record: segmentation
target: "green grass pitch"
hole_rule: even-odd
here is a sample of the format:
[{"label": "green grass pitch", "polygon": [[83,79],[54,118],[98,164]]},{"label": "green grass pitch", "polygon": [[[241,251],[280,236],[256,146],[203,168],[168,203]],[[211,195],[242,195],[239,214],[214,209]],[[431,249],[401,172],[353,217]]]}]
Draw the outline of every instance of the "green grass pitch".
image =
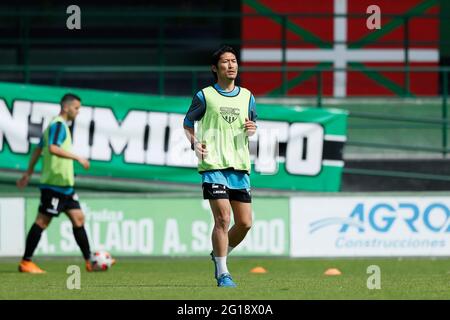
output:
[{"label": "green grass pitch", "polygon": [[[87,273],[81,258],[37,258],[36,262],[48,272],[43,275],[20,274],[17,270],[17,261],[10,258],[0,259],[0,300],[18,299],[124,299],[177,300],[181,299],[194,300],[235,300],[239,299],[258,300],[350,299],[450,299],[450,259],[413,258],[395,259],[303,259],[277,258],[243,258],[231,256],[228,263],[234,279],[238,283],[238,288],[217,288],[213,275],[213,266],[209,258],[153,258],[143,259],[119,258],[117,264],[111,269],[105,272]],[[66,284],[69,276],[66,272],[68,266],[74,264],[79,265],[81,269],[81,288],[69,290]],[[371,274],[366,273],[369,265],[376,265],[380,267],[381,275],[381,289],[367,289],[367,281]],[[329,268],[337,268],[343,273],[339,276],[325,276],[324,271]],[[268,272],[264,274],[254,274],[249,272],[255,266],[263,266]]]}]

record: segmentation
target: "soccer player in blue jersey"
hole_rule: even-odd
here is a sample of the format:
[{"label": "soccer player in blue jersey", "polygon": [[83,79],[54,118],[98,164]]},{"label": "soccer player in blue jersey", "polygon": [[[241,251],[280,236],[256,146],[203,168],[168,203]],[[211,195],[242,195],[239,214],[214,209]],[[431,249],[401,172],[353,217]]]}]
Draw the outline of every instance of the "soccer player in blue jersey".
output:
[{"label": "soccer player in blue jersey", "polygon": [[87,170],[90,165],[88,160],[71,152],[72,143],[71,134],[67,122],[75,120],[81,107],[81,99],[73,94],[65,94],[61,101],[61,110],[59,115],[55,117],[45,131],[39,145],[32,154],[28,169],[16,183],[19,188],[25,187],[34,171],[35,165],[42,154],[43,160],[40,189],[41,194],[39,207],[37,216],[27,235],[25,252],[19,266],[19,271],[27,273],[41,273],[45,272],[32,261],[32,257],[41,237],[42,232],[48,227],[53,217],[59,216],[60,212],[65,212],[73,224],[73,234],[86,262],[86,271],[93,271],[90,259],[91,252],[87,235],[84,225],[85,218],[80,206],[77,195],[74,190],[74,175],[73,160],[78,161]]},{"label": "soccer player in blue jersey", "polygon": [[[236,287],[227,267],[227,256],[245,237],[252,225],[252,217],[250,183],[249,175],[251,170],[248,138],[256,133],[256,110],[254,97],[249,90],[234,84],[238,73],[238,62],[234,49],[228,46],[223,46],[212,55],[211,67],[216,83],[199,91],[194,97],[191,105],[184,119],[184,128],[188,139],[199,160],[198,170],[202,177],[203,198],[208,199],[214,218],[214,227],[212,233],[212,243],[213,251],[211,255],[215,268],[215,277],[219,287]],[[231,208],[234,216],[234,224],[230,229]],[[193,125],[197,122],[197,128]]]}]

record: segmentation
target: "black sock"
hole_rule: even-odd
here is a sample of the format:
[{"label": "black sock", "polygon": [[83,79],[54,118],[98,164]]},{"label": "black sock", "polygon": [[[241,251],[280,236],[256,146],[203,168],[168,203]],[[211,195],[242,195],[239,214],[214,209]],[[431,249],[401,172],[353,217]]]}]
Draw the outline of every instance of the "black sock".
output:
[{"label": "black sock", "polygon": [[80,226],[82,227],[73,227],[73,233],[76,241],[82,252],[84,259],[86,260],[90,259],[91,252],[90,251],[90,247],[86,231],[85,230],[84,226]]},{"label": "black sock", "polygon": [[23,260],[31,261],[31,259],[36,248],[40,240],[43,229],[38,225],[35,222],[30,229],[27,236],[26,241],[26,246],[24,256],[23,255]]}]

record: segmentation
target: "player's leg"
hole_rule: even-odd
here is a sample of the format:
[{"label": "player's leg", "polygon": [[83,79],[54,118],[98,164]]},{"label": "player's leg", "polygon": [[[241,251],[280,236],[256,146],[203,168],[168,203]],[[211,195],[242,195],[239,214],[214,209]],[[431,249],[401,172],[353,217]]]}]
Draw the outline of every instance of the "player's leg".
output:
[{"label": "player's leg", "polygon": [[84,214],[80,208],[72,208],[74,209],[69,209],[65,212],[71,221],[73,226],[73,232],[75,240],[79,247],[86,262],[86,271],[92,271],[92,267],[90,261],[91,254],[89,240],[84,226],[85,218]]},{"label": "player's leg", "polygon": [[38,267],[35,263],[31,261],[35,250],[40,240],[42,233],[49,225],[54,216],[58,216],[61,208],[60,194],[54,192],[48,189],[41,189],[40,204],[37,216],[27,235],[24,255],[19,265],[19,271],[29,273],[44,273],[44,271]]},{"label": "player's leg", "polygon": [[229,189],[229,197],[231,205],[233,210],[234,224],[228,233],[229,237],[229,243],[228,254],[235,247],[243,240],[250,229],[252,225],[252,212],[251,203],[252,201],[250,192],[246,189]]},{"label": "player's leg", "polygon": [[230,207],[230,203],[228,199],[219,199],[215,200],[209,200],[211,209],[213,213],[214,219],[214,225],[212,233],[212,244],[214,255],[217,257],[224,257],[227,255],[228,241],[228,230],[230,222],[230,215],[231,211]]},{"label": "player's leg", "polygon": [[49,225],[51,221],[52,217],[49,215],[39,212],[36,218],[34,223],[31,227],[27,235],[25,251],[23,256],[23,260],[31,261],[34,252],[40,240],[42,233]]},{"label": "player's leg", "polygon": [[228,249],[228,253],[234,248],[241,243],[247,234],[250,229],[252,225],[252,212],[251,203],[244,202],[234,200],[230,201],[233,212],[234,224],[231,228],[228,233],[229,245]]},{"label": "player's leg", "polygon": [[42,273],[46,272],[40,268],[32,261],[32,257],[36,248],[37,248],[39,242],[43,231],[48,227],[51,221],[52,216],[39,212],[36,218],[34,223],[31,227],[27,235],[25,247],[25,251],[21,261],[19,265],[19,271],[29,273]]},{"label": "player's leg", "polygon": [[231,214],[230,204],[228,199],[219,199],[213,200],[209,200],[214,219],[214,225],[212,233],[213,258],[215,265],[215,276],[219,287],[234,287],[236,286],[231,277],[227,267],[228,232],[230,221],[230,212]]},{"label": "player's leg", "polygon": [[203,198],[209,201],[214,220],[214,225],[211,237],[213,250],[211,253],[211,257],[214,264],[214,273],[218,287],[232,287],[236,286],[232,280],[229,274],[226,261],[227,257],[228,239],[228,230],[230,222],[230,217],[231,211],[228,192],[230,190],[224,185],[212,183],[202,183],[203,194]]}]

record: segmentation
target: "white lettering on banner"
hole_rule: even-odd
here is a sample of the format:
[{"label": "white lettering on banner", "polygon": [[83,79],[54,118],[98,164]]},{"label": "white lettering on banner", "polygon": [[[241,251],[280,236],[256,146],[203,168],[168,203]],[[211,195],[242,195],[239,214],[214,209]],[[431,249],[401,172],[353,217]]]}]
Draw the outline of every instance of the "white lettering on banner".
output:
[{"label": "white lettering on banner", "polygon": [[[144,254],[151,254],[154,249],[154,233],[153,220],[148,218],[136,219],[124,219],[124,212],[120,210],[111,210],[107,208],[93,209],[85,202],[81,202],[81,206],[85,214],[86,221],[85,226],[86,231],[91,243],[91,247],[101,251],[101,249],[129,254],[133,254],[137,253]],[[59,245],[60,250],[65,253],[73,253],[79,250],[73,236],[72,225],[70,221],[62,221],[60,227],[60,233],[61,237]]]},{"label": "white lettering on banner", "polygon": [[148,124],[150,129],[148,141],[148,146],[146,154],[146,163],[150,164],[159,165],[164,165],[166,162],[166,156],[164,148],[164,138],[166,127],[168,127],[168,122],[169,114],[160,112],[148,112]]},{"label": "white lettering on banner", "polygon": [[3,151],[4,136],[6,138],[12,151],[18,153],[27,153],[29,149],[29,144],[27,140],[28,136],[28,118],[30,114],[31,107],[31,103],[26,101],[16,101],[11,115],[4,101],[0,99],[0,151]]},{"label": "white lettering on banner", "polygon": [[41,235],[41,239],[40,240],[37,248],[36,249],[36,253],[49,254],[55,253],[56,252],[56,248],[54,244],[49,243],[47,231],[43,231]]},{"label": "white lettering on banner", "polygon": [[131,253],[136,251],[137,249],[137,240],[135,236],[137,233],[137,228],[136,221],[128,220],[124,220],[126,221],[123,221],[121,226],[122,232],[122,251],[124,252]]},{"label": "white lettering on banner", "polygon": [[106,233],[105,247],[110,249],[108,250],[111,250],[122,251],[121,238],[119,223],[114,221],[115,222],[110,222],[108,223],[108,227]]},{"label": "white lettering on banner", "polygon": [[324,198],[320,197],[311,197],[307,198],[292,198],[290,206],[291,214],[291,255],[302,257],[333,256],[450,256],[450,199],[445,197],[423,197],[419,198],[409,197],[369,197],[365,198],[357,197]]},{"label": "white lettering on banner", "polygon": [[311,123],[295,123],[290,126],[289,139],[290,142],[287,147],[286,156],[286,169],[290,174],[316,175],[320,172],[322,159],[324,132],[322,125]]},{"label": "white lettering on banner", "polygon": [[[149,219],[140,219],[138,220],[108,221],[101,222],[97,221],[90,222],[85,224],[86,231],[91,242],[92,248],[109,250],[132,254],[138,253],[145,254],[149,254],[153,252],[153,221]],[[60,225],[60,234],[61,236],[59,246],[60,251],[64,253],[74,253],[80,251],[74,239],[73,234],[72,225],[70,221],[63,221]],[[48,239],[46,236],[42,249],[42,253],[50,253],[48,246]],[[103,244],[101,238],[105,240]]]},{"label": "white lettering on banner", "polygon": [[[183,114],[130,110],[123,120],[119,121],[110,108],[83,106],[73,128],[73,148],[76,153],[93,160],[109,162],[114,155],[122,155],[125,163],[130,163],[184,167],[196,167],[198,161],[187,142],[182,124]],[[309,123],[259,120],[257,134],[250,138],[251,146],[251,158],[255,164],[255,171],[264,174],[277,174],[279,162],[286,162],[286,170],[292,175],[317,175],[322,168],[323,146],[324,140],[337,141],[345,141],[345,136],[333,135],[333,139],[328,139],[329,135],[324,136],[324,128],[318,123]],[[15,101],[11,110],[7,108],[5,101],[0,99],[0,152],[6,140],[12,152],[20,154],[29,153],[29,143],[37,143],[39,139],[34,131],[36,126],[45,129],[53,117],[59,113],[60,105],[42,102]],[[245,146],[246,136],[236,135],[235,140],[236,146]],[[286,158],[279,155],[279,144],[286,144]],[[330,166],[343,166],[341,161],[329,161],[324,164]],[[214,130],[205,134],[214,134]]]},{"label": "white lettering on banner", "polygon": [[169,124],[170,128],[169,143],[169,148],[167,152],[167,157],[166,164],[170,166],[187,167],[191,167],[196,166],[197,160],[196,162],[189,144],[187,142],[185,135],[184,129],[181,128],[181,124],[183,123],[184,116],[180,114],[175,114],[171,113],[173,114],[169,114]]},{"label": "white lettering on banner", "polygon": [[268,234],[270,239],[269,244],[269,249],[268,251],[273,254],[283,254],[284,252],[284,248],[286,247],[285,242],[285,237],[286,239],[285,233],[286,227],[283,220],[281,219],[275,219],[270,221],[269,228],[269,232]]},{"label": "white lettering on banner", "polygon": [[[60,225],[60,235],[61,233],[60,247],[61,251],[66,252],[73,252],[78,250],[78,249],[73,233],[73,227],[71,222],[69,221],[62,221]],[[88,236],[90,239],[89,235]]]},{"label": "white lettering on banner", "polygon": [[243,251],[244,252],[251,252],[263,254],[282,254],[285,247],[285,227],[283,219],[272,219],[270,220],[256,220],[249,232],[240,245],[234,250],[237,252]]},{"label": "white lettering on banner", "polygon": [[94,221],[90,227],[90,224],[88,223],[85,224],[85,228],[88,235],[89,239],[92,239],[93,243],[93,247],[97,249],[98,250],[103,250],[101,249],[107,250],[101,240],[102,235],[100,231],[100,223],[96,223]]},{"label": "white lettering on banner", "polygon": [[93,119],[92,121],[93,115],[93,107],[83,106],[80,110],[78,115],[74,124],[73,134],[74,134],[73,147],[74,152],[79,155],[86,158],[91,158],[91,154],[90,150],[91,150],[89,143],[90,135],[90,129],[91,123],[94,124]]},{"label": "white lettering on banner", "polygon": [[267,238],[268,232],[268,227],[267,223],[260,223],[258,222],[254,224],[253,229],[253,250],[257,252],[265,251],[268,247],[268,236]]},{"label": "white lettering on banner", "polygon": [[[60,105],[53,103],[38,102],[34,102],[32,105],[30,123],[41,126],[44,131],[48,126],[53,118],[59,114],[61,108]],[[30,141],[32,143],[39,143],[39,139],[35,138],[31,138]]]},{"label": "white lettering on banner", "polygon": [[367,240],[355,239],[349,239],[345,237],[337,237],[335,244],[336,248],[346,249],[355,248],[393,248],[397,249],[418,248],[434,248],[438,249],[446,246],[446,240],[417,239],[411,239],[413,238],[403,239],[381,240],[376,238],[366,239]]},{"label": "white lettering on banner", "polygon": [[145,156],[144,149],[144,138],[145,128],[147,124],[147,113],[143,111],[130,111],[124,120],[119,124],[111,109],[103,108],[94,108],[94,118],[96,129],[104,134],[94,134],[93,145],[91,151],[91,158],[94,160],[100,160],[107,161],[111,160],[111,155],[112,151],[118,154],[124,153],[124,158],[126,162],[133,163],[144,163]]},{"label": "white lettering on banner", "polygon": [[149,254],[153,253],[154,247],[154,225],[152,220],[150,219],[143,219],[139,221],[139,226],[138,231],[139,229],[138,239],[139,249],[139,253],[145,254]]},{"label": "white lettering on banner", "polygon": [[98,210],[94,210],[88,206],[85,202],[82,202],[81,205],[86,217],[86,220],[93,221],[120,221],[124,219],[124,215],[123,211],[118,211],[112,210],[105,208]]},{"label": "white lettering on banner", "polygon": [[278,170],[279,154],[279,143],[288,141],[289,124],[285,122],[275,121],[262,121],[258,123],[258,129],[255,136],[259,144],[259,155],[255,161],[255,171],[259,172],[262,174],[276,174]]},{"label": "white lettering on banner", "polygon": [[187,249],[186,245],[181,243],[179,231],[178,224],[176,219],[167,219],[166,224],[164,235],[163,248],[163,254],[180,253],[184,253]]},{"label": "white lettering on banner", "polygon": [[203,252],[207,250],[210,246],[210,239],[209,228],[208,223],[207,223],[203,221],[194,221],[192,224],[192,242],[191,247],[192,251],[197,252]]},{"label": "white lettering on banner", "polygon": [[[106,236],[105,243],[97,242],[95,245],[96,248],[103,248],[107,250],[123,252],[124,253],[137,253],[147,254],[153,252],[153,221],[150,219],[142,219],[138,220],[133,220],[113,221],[101,224],[101,225],[106,227]],[[100,231],[100,223],[98,222],[93,222],[94,226],[98,225],[99,227],[94,229],[95,230]],[[99,235],[96,236],[95,239],[100,239]],[[105,233],[100,232],[100,235]]]},{"label": "white lettering on banner", "polygon": [[[113,214],[106,220],[108,209],[100,209],[105,215],[96,220],[91,210],[87,216],[85,227],[92,250],[107,250],[114,254],[139,255],[149,255],[154,254],[155,243],[154,224],[153,220],[146,218],[117,220],[117,215]],[[208,220],[193,220],[187,224],[176,218],[166,218],[159,222],[164,224],[157,234],[158,254],[169,255],[188,255],[209,252],[211,248],[211,234],[215,222]],[[242,244],[235,249],[236,254],[262,254],[279,255],[286,254],[287,242],[286,225],[284,219],[256,219],[252,228]],[[48,230],[43,233],[37,252],[38,254],[59,255],[74,255],[79,254],[79,248],[74,238],[72,223],[67,219],[55,221],[59,226]]]}]

